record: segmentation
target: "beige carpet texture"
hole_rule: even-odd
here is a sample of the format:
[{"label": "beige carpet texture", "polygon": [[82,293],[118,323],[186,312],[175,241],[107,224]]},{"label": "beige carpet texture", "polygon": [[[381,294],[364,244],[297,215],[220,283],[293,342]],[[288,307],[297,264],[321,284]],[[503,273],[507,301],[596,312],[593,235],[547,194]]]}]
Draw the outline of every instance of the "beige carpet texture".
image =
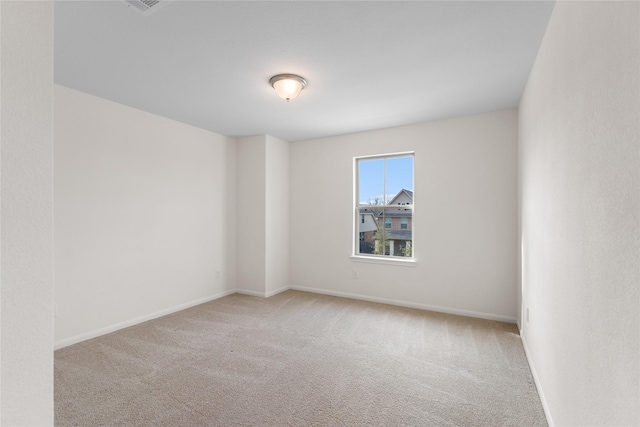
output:
[{"label": "beige carpet texture", "polygon": [[55,421],[57,426],[547,426],[544,413],[515,325],[296,291],[287,291],[267,299],[236,294],[55,351]]}]

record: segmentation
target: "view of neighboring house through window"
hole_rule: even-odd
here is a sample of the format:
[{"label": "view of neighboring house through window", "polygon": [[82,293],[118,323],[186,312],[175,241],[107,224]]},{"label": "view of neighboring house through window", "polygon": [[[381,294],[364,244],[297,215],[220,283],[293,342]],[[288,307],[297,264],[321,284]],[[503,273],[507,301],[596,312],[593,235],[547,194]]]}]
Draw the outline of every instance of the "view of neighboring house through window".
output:
[{"label": "view of neighboring house through window", "polygon": [[354,213],[356,220],[355,249],[356,255],[367,255],[385,257],[413,257],[413,246],[412,222],[414,210],[413,200],[414,194],[413,177],[414,173],[414,157],[412,153],[404,153],[370,157],[355,158],[356,176],[356,204]]}]

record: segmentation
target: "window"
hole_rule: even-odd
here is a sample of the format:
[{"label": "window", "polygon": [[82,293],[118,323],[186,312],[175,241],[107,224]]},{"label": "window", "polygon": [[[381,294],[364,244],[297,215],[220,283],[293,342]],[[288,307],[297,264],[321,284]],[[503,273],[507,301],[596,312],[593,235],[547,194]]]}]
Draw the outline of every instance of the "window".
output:
[{"label": "window", "polygon": [[[414,153],[401,153],[378,156],[363,157],[354,159],[356,186],[354,217],[355,228],[354,245],[354,255],[383,258],[413,258],[413,229],[412,222],[414,211],[414,187],[413,183],[414,167]],[[364,222],[363,218],[366,212],[370,219]]]}]

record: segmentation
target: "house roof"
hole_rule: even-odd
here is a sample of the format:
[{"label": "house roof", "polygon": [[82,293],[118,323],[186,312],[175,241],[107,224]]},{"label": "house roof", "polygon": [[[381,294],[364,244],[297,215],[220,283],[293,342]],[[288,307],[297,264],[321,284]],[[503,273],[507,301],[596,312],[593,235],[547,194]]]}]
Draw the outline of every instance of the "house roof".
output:
[{"label": "house roof", "polygon": [[[406,209],[400,208],[395,209],[386,209],[384,215],[386,217],[407,217],[409,218],[413,216],[412,211]],[[360,209],[360,213],[374,216],[376,218],[382,218],[383,214],[380,209],[376,212],[372,212],[368,209]]]},{"label": "house roof", "polygon": [[[387,212],[383,215],[386,217],[404,217],[411,218],[413,215],[411,211],[406,212],[406,211],[399,212],[395,212],[392,210],[387,210]],[[378,218],[382,218],[383,214],[381,214],[376,217]]]},{"label": "house roof", "polygon": [[410,230],[387,230],[389,234],[389,239],[392,240],[412,240],[412,231]]},{"label": "house roof", "polygon": [[393,198],[389,203],[389,205],[395,204],[394,203],[394,201],[398,198],[404,193],[405,194],[413,201],[413,191],[405,189],[401,189]]}]

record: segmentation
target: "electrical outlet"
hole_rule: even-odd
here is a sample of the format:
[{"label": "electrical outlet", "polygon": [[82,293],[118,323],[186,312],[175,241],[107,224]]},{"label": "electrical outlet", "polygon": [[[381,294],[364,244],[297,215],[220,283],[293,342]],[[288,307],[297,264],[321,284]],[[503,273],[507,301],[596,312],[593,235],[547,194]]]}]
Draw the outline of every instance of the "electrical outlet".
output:
[{"label": "electrical outlet", "polygon": [[352,279],[358,279],[358,272],[356,270],[352,270]]},{"label": "electrical outlet", "polygon": [[526,320],[528,324],[530,320],[530,312],[528,307],[526,310]]},{"label": "electrical outlet", "polygon": [[222,274],[221,270],[216,270],[215,274],[215,278],[217,279],[221,279],[222,278]]}]

